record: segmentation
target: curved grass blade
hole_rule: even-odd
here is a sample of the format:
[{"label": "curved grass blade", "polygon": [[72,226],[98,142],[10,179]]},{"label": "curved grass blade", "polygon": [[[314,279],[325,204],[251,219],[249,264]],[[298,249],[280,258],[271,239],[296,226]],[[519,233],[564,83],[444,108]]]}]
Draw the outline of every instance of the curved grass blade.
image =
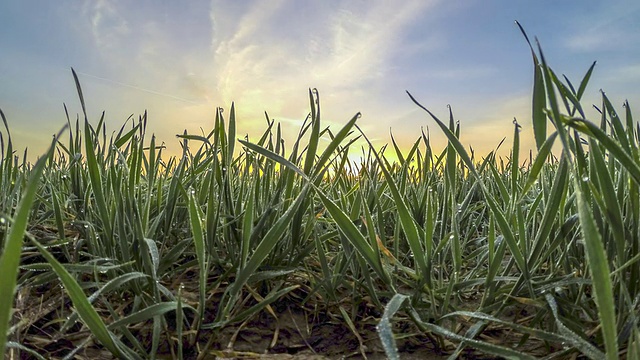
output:
[{"label": "curved grass blade", "polygon": [[199,268],[199,275],[198,279],[199,287],[199,292],[198,317],[194,321],[193,327],[198,329],[201,322],[204,318],[205,302],[206,292],[207,272],[208,266],[207,262],[202,223],[204,216],[201,209],[197,204],[195,193],[192,191],[189,192],[189,217],[196,255]]},{"label": "curved grass blade", "polygon": [[[30,237],[31,242],[35,245],[43,256],[49,262],[63,284],[67,293],[80,317],[100,343],[104,346],[116,357],[122,357],[122,354],[114,339],[102,319],[86,297],[83,290],[78,283],[64,267],[55,258],[49,251],[34,238]],[[124,347],[126,345],[120,344]]]},{"label": "curved grass blade", "polygon": [[0,299],[0,354],[4,354],[7,340],[7,335],[16,284],[16,278],[21,257],[24,234],[26,230],[32,205],[36,196],[41,177],[47,161],[52,154],[56,140],[55,138],[46,155],[38,160],[31,173],[28,180],[25,191],[16,210],[15,215],[0,257],[0,274],[2,274],[2,281],[0,281]]},{"label": "curved grass blade", "polygon": [[620,145],[596,125],[588,120],[579,118],[564,118],[568,125],[582,133],[594,138],[611,153],[629,173],[636,183],[640,185],[640,167],[631,156],[630,154],[625,151],[621,145]]},{"label": "curved grass blade", "polygon": [[557,304],[551,293],[546,293],[545,297],[557,324],[556,325],[560,331],[560,332],[566,339],[566,341],[582,352],[585,355],[592,359],[596,360],[605,358],[605,354],[604,354],[590,343],[568,328],[562,322],[559,317]]},{"label": "curved grass blade", "polygon": [[[108,325],[108,329],[113,330],[126,325],[143,322],[150,319],[164,314],[170,311],[175,311],[178,305],[176,301],[169,301],[154,304],[118,320]],[[181,304],[182,309],[189,309],[195,312],[196,310],[192,307],[186,304]]]},{"label": "curved grass blade", "polygon": [[400,358],[397,347],[392,328],[391,319],[400,308],[404,301],[410,297],[402,294],[395,294],[387,304],[385,307],[384,312],[379,323],[376,327],[377,332],[386,354],[387,358],[391,360],[399,360]]},{"label": "curved grass blade", "polygon": [[[146,274],[138,272],[132,272],[123,274],[111,280],[88,297],[88,302],[93,303],[102,293],[107,293],[130,281],[141,278],[148,277]],[[61,328],[59,333],[65,333],[77,320],[79,315],[75,310],[69,317],[69,318]]]}]

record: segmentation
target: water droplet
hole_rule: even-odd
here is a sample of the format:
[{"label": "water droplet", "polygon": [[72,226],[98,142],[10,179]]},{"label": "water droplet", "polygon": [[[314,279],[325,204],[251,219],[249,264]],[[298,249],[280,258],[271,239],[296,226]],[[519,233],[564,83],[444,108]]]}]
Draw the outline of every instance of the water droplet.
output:
[{"label": "water droplet", "polygon": [[0,224],[6,224],[6,218],[2,217],[0,217]]},{"label": "water droplet", "polygon": [[84,224],[83,226],[86,230],[87,228],[88,230],[89,226],[88,224]]},{"label": "water droplet", "polygon": [[582,177],[582,181],[585,182],[589,181],[589,177],[586,175]]}]

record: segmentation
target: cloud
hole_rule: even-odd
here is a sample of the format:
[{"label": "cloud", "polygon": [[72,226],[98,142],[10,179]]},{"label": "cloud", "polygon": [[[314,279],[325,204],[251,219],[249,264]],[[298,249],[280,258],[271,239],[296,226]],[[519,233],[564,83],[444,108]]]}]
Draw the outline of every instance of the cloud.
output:
[{"label": "cloud", "polygon": [[[212,1],[210,13],[212,32],[211,52],[215,58],[212,75],[215,79],[216,92],[225,105],[234,100],[240,109],[244,109],[245,118],[240,124],[239,132],[251,130],[264,122],[262,113],[266,110],[277,118],[303,120],[309,110],[307,88],[314,87],[320,90],[324,124],[345,122],[358,111],[366,112],[373,119],[392,111],[384,100],[376,104],[377,97],[394,78],[389,75],[395,70],[393,61],[404,48],[426,50],[418,45],[421,41],[406,42],[405,32],[439,2],[435,1],[415,1],[398,3],[380,2],[325,3],[321,2],[281,2],[274,3],[256,2],[230,7],[225,3]],[[288,123],[284,125],[294,137],[298,127]],[[435,46],[429,46],[430,51],[435,51]],[[434,42],[428,36],[425,41]]]},{"label": "cloud", "polygon": [[637,83],[640,79],[640,63],[637,63],[624,66],[608,71],[607,75],[604,76],[604,80],[610,82],[618,84],[623,83],[629,84],[632,83]]},{"label": "cloud", "polygon": [[[213,49],[218,67],[219,86],[225,98],[246,92],[262,83],[268,86],[276,82],[278,87],[270,88],[269,92],[282,93],[311,86],[336,85],[343,89],[357,89],[368,81],[383,76],[389,57],[402,39],[401,32],[412,21],[432,2],[412,2],[401,5],[386,3],[377,3],[360,10],[355,7],[324,7],[320,5],[309,5],[314,9],[302,9],[300,5],[281,8],[282,2],[276,4],[256,3],[236,20],[240,24],[233,33],[224,33],[218,19],[228,17],[214,1],[211,13],[214,37]],[[288,17],[301,24],[283,29],[276,24],[281,17]],[[304,19],[306,13],[314,13],[313,18]]]},{"label": "cloud", "polygon": [[130,32],[130,28],[128,23],[125,19],[119,12],[114,4],[108,0],[98,0],[94,1],[86,2],[84,8],[83,12],[89,16],[91,20],[91,31],[98,49],[111,50],[117,47]]},{"label": "cloud", "polygon": [[[619,46],[627,47],[640,41],[636,32],[629,30],[636,27],[638,14],[640,11],[640,3],[634,0],[627,0],[614,3],[603,3],[603,6],[592,9],[584,16],[577,16],[571,20],[571,28],[570,33],[564,38],[564,43],[570,50],[578,52],[595,52],[612,50],[621,47]],[[593,13],[597,13],[600,15],[594,20]]]}]

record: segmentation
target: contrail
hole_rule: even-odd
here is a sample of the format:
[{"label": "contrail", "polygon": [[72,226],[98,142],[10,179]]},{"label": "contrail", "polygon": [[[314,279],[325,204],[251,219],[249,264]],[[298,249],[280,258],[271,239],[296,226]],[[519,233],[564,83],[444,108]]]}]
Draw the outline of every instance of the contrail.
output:
[{"label": "contrail", "polygon": [[194,101],[184,98],[169,94],[163,93],[133,85],[113,80],[93,75],[81,72],[77,72],[77,74],[96,79],[100,80],[117,85],[156,95],[170,98],[192,104],[199,104],[198,102]]}]

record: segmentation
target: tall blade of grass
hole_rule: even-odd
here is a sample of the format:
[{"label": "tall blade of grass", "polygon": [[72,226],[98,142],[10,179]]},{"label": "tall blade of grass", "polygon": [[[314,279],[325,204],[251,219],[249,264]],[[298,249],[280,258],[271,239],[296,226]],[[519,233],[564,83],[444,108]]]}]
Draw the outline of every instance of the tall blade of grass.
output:
[{"label": "tall blade of grass", "polygon": [[390,130],[390,135],[393,146],[396,153],[396,155],[399,161],[401,166],[404,166],[405,162],[404,156],[403,156],[401,151],[395,140],[395,139],[391,131]]},{"label": "tall blade of grass", "polygon": [[587,258],[589,262],[589,269],[593,282],[594,293],[600,321],[602,326],[601,331],[605,342],[606,358],[610,360],[618,359],[618,349],[616,323],[616,316],[614,304],[613,289],[610,277],[610,270],[603,241],[581,187],[578,182],[579,180],[574,178],[575,188],[582,235],[583,235]]},{"label": "tall blade of grass", "polygon": [[546,95],[544,85],[542,70],[540,66],[538,58],[530,41],[526,33],[520,23],[517,20],[516,23],[526,40],[529,46],[534,65],[534,82],[533,89],[532,112],[532,122],[536,144],[538,151],[542,148],[547,137],[547,119],[544,111],[546,103],[545,97]]},{"label": "tall blade of grass", "polygon": [[303,172],[306,174],[310,174],[314,164],[319,141],[320,127],[320,116],[319,95],[316,89],[309,89],[309,98],[311,110],[311,132],[307,148],[307,152],[304,164]]},{"label": "tall blade of grass", "polygon": [[228,149],[228,157],[227,162],[228,166],[233,163],[234,157],[236,132],[235,106],[233,102],[231,106],[229,118],[228,131],[227,145]]},{"label": "tall blade of grass", "polygon": [[109,243],[113,234],[111,228],[111,222],[108,209],[106,203],[106,199],[103,192],[102,176],[95,152],[95,149],[94,138],[90,136],[93,132],[88,121],[82,90],[77,75],[72,68],[72,73],[75,81],[78,94],[85,118],[85,142],[86,162],[88,169],[89,176],[95,199],[105,232],[105,236],[109,237]]},{"label": "tall blade of grass", "polygon": [[249,249],[251,245],[251,235],[253,227],[254,215],[254,208],[253,193],[255,182],[251,182],[250,188],[248,192],[249,196],[247,201],[245,201],[243,212],[244,212],[243,218],[242,231],[242,239],[240,259],[240,268],[244,267],[247,260],[248,259]]},{"label": "tall blade of grass", "polygon": [[[550,114],[551,120],[557,130],[564,148],[570,151],[571,145],[567,131],[561,120],[561,115],[557,101],[557,97],[553,86],[554,86],[552,79],[552,71],[548,66],[540,44],[536,39],[539,55],[540,53],[541,66],[543,75],[544,83],[546,90],[547,101],[551,109]],[[540,79],[536,78],[534,82],[538,82]]]},{"label": "tall blade of grass", "polygon": [[520,136],[521,127],[518,123],[515,117],[513,121],[514,127],[514,132],[513,145],[511,153],[511,191],[512,209],[515,204],[517,198],[518,192],[518,186],[520,171],[519,163],[520,141]]},{"label": "tall blade of grass", "polygon": [[555,224],[557,215],[563,200],[568,190],[569,172],[566,156],[563,154],[561,157],[547,202],[546,206],[543,213],[542,219],[536,231],[536,234],[528,260],[533,272],[538,267],[538,261],[544,247],[548,245],[548,239]]},{"label": "tall blade of grass", "polygon": [[197,203],[194,192],[190,190],[189,195],[189,216],[191,228],[199,269],[199,276],[198,281],[199,287],[199,292],[198,317],[194,319],[193,327],[199,330],[199,326],[204,319],[205,301],[207,281],[207,271],[208,267],[205,250],[204,237],[202,226],[204,215]]},{"label": "tall blade of grass", "polygon": [[[614,184],[606,165],[604,156],[595,140],[592,138],[589,139],[590,157],[594,164],[593,168],[597,177],[597,183],[600,187],[602,198],[606,207],[602,209],[609,223],[611,232],[615,241],[618,260],[618,264],[622,264],[625,260],[626,243],[625,236],[624,222],[621,209],[617,199]],[[584,176],[583,181],[588,178]]]},{"label": "tall blade of grass", "polygon": [[[10,319],[16,284],[16,278],[21,257],[23,240],[29,220],[30,211],[38,190],[40,180],[48,158],[52,156],[55,143],[55,139],[45,156],[41,157],[36,163],[28,179],[27,185],[18,205],[13,221],[0,256],[0,272],[3,278],[0,282],[0,300],[0,354],[5,354],[5,348],[7,341],[7,335],[10,323]],[[2,117],[4,121],[3,113]]]}]

